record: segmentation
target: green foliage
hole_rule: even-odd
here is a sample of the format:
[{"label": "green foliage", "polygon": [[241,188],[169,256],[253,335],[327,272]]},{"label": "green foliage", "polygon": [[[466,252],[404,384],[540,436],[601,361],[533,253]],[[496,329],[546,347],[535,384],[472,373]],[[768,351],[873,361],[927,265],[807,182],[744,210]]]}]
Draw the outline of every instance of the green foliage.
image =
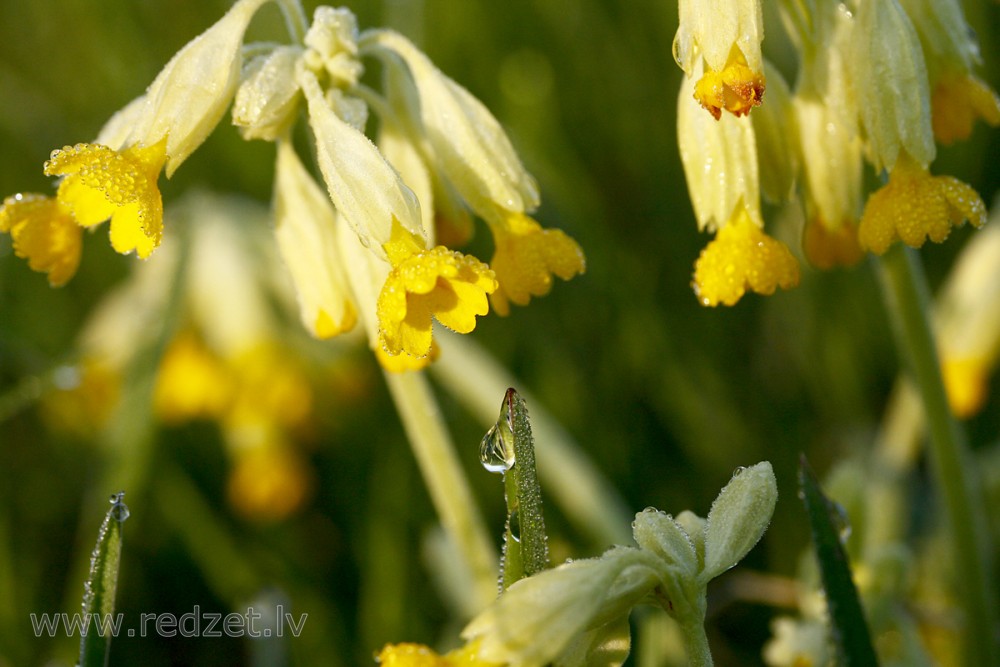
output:
[{"label": "green foliage", "polygon": [[874,651],[868,626],[852,577],[847,555],[841,542],[846,520],[834,503],[824,496],[817,479],[803,456],[800,462],[799,481],[800,491],[807,513],[817,559],[819,563],[830,619],[833,640],[838,657],[838,663],[847,666],[878,665],[878,660]]}]

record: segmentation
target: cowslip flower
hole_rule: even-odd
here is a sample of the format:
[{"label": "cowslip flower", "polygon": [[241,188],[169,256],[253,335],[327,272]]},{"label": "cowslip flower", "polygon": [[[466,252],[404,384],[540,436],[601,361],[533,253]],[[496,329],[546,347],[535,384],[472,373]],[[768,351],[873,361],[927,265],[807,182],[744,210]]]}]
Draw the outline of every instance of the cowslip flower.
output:
[{"label": "cowslip flower", "polygon": [[858,239],[858,225],[862,208],[863,145],[845,59],[845,53],[854,20],[844,7],[827,4],[818,8],[809,32],[797,36],[804,50],[802,68],[793,101],[802,169],[802,197],[805,208],[805,224],[803,232],[803,250],[809,261],[817,268],[825,269],[856,264],[864,255]]},{"label": "cowslip flower", "polygon": [[[539,204],[538,186],[522,164],[501,126],[480,101],[437,69],[412,43],[393,31],[377,29],[360,32],[350,10],[318,7],[310,24],[295,0],[281,3],[289,18],[290,44],[243,44],[249,21],[268,0],[239,0],[221,20],[178,52],[143,94],[112,116],[93,144],[79,144],[54,152],[44,171],[62,178],[55,198],[26,195],[9,199],[0,213],[0,229],[14,234],[15,250],[35,268],[49,272],[52,284],[64,284],[79,262],[79,230],[110,219],[112,247],[147,258],[161,242],[163,206],[157,183],[161,171],[169,176],[210,134],[231,105],[233,122],[244,137],[278,143],[274,196],[275,240],[297,290],[302,324],[316,338],[329,338],[350,330],[360,319],[381,362],[397,370],[421,367],[434,357],[432,321],[465,333],[474,329],[477,317],[487,314],[489,299],[501,314],[549,291],[555,275],[567,280],[585,269],[580,246],[562,231],[544,229],[529,216]],[[449,245],[469,238],[471,214],[485,220],[494,233],[496,249],[490,266],[435,239],[440,226]],[[295,151],[291,138],[303,117],[315,144],[315,155],[325,194]],[[378,58],[385,72],[382,91],[361,82],[365,58]],[[379,116],[378,145],[365,133],[370,113]],[[353,252],[371,257],[356,261]]]},{"label": "cowslip flower", "polygon": [[760,0],[679,0],[679,24],[673,45],[674,58],[688,77],[698,77],[692,94],[711,115],[718,120],[724,109],[737,117],[749,114],[752,108],[761,104],[765,89],[765,80],[761,50],[763,35],[762,7]]},{"label": "cowslip flower", "polygon": [[931,93],[931,117],[934,136],[942,145],[969,138],[976,118],[980,118],[993,127],[1000,125],[1000,96],[973,73],[973,67],[981,62],[981,56],[971,28],[966,21],[960,3],[956,0],[900,0],[920,39],[927,66]]},{"label": "cowslip flower", "polygon": [[464,205],[488,224],[494,239],[495,253],[489,262],[499,284],[490,297],[494,309],[501,315],[509,314],[509,304],[526,305],[533,296],[543,296],[551,290],[553,274],[566,281],[585,271],[585,258],[577,242],[559,229],[545,229],[529,216],[540,203],[536,180],[526,171],[498,122],[481,102],[441,71],[405,37],[388,30],[372,31],[362,39],[362,50],[380,58],[396,85],[389,93],[389,101],[400,117],[398,127],[416,147],[428,171],[435,203],[443,200],[445,215],[438,217],[448,231],[458,230],[459,239],[465,226],[461,210]]},{"label": "cowslip flower", "polygon": [[28,193],[7,197],[0,208],[0,232],[11,234],[15,255],[27,259],[32,270],[47,273],[50,286],[57,287],[63,285],[74,275],[79,265],[82,246],[82,232],[68,208],[59,200],[42,195]]},{"label": "cowslip flower", "polygon": [[68,379],[46,401],[48,414],[62,424],[73,420],[76,432],[99,432],[115,414],[124,379],[155,343],[169,311],[173,283],[181,283],[178,332],[169,340],[158,365],[152,393],[152,415],[165,426],[204,420],[217,423],[231,466],[226,489],[230,504],[242,517],[269,522],[289,516],[307,500],[315,480],[298,440],[312,421],[315,392],[304,362],[291,350],[272,304],[290,302],[293,297],[283,285],[280,262],[267,243],[269,216],[266,208],[239,200],[201,194],[180,202],[170,212],[170,225],[187,227],[186,261],[181,261],[180,239],[168,237],[158,252],[157,261],[140,264],[126,280],[102,300],[83,328],[76,347],[79,362],[60,374]]},{"label": "cowslip flower", "polygon": [[943,378],[950,405],[954,414],[961,418],[969,418],[982,410],[989,396],[989,378],[1000,356],[1000,229],[997,225],[998,216],[995,208],[990,224],[970,240],[957,259],[954,268],[936,298],[934,318]]},{"label": "cowslip flower", "polygon": [[[923,53],[914,27],[898,2],[864,2],[859,9],[850,44],[849,67],[870,155],[876,169],[889,171],[888,183],[870,197],[863,212],[859,232],[861,246],[877,254],[883,254],[895,240],[900,240],[913,247],[920,247],[927,238],[939,243],[947,237],[951,229],[967,220],[977,227],[985,223],[985,205],[973,189],[954,178],[930,175],[929,166],[936,154],[931,124],[929,83]],[[882,63],[879,68],[870,67],[873,62]]]},{"label": "cowslip flower", "polygon": [[[353,15],[346,10],[320,7],[300,47],[281,47],[249,67],[237,95],[233,118],[248,137],[274,138],[280,142],[278,187],[306,194],[313,212],[302,217],[304,203],[297,205],[298,228],[310,227],[309,233],[286,231],[279,245],[300,294],[304,324],[318,336],[317,315],[349,312],[343,304],[353,304],[381,363],[394,371],[421,367],[434,357],[432,321],[463,333],[474,330],[476,318],[488,312],[488,297],[497,311],[506,314],[508,301],[521,304],[550,290],[553,275],[568,279],[585,268],[580,247],[560,230],[544,230],[526,215],[538,204],[537,185],[524,168],[498,122],[478,100],[442,73],[406,39],[393,31],[376,29],[359,32]],[[290,145],[279,137],[289,131],[299,108],[304,107],[316,147],[317,161],[334,213],[318,200],[306,170],[297,165]],[[489,265],[440,243],[437,223],[452,219],[457,225],[442,225],[449,240],[461,240],[468,210],[482,218],[493,228],[497,249]],[[365,57],[378,58],[385,68],[384,85],[381,93],[358,83]],[[327,335],[346,330],[355,318],[333,315]],[[376,144],[364,132],[370,112],[380,116]],[[328,251],[335,235],[340,261]],[[276,200],[291,202],[296,195],[276,195]],[[321,295],[313,285],[319,280],[327,287]]]},{"label": "cowslip flower", "polygon": [[750,119],[727,116],[715,121],[702,112],[689,94],[692,78],[685,78],[678,101],[678,141],[692,203],[700,229],[716,232],[716,237],[702,252],[695,265],[693,286],[700,303],[709,306],[735,304],[749,290],[762,294],[771,294],[779,287],[787,290],[799,283],[799,264],[785,244],[764,234],[760,202],[756,140]]},{"label": "cowslip flower", "polygon": [[88,228],[110,219],[110,241],[115,250],[123,254],[133,252],[146,259],[161,242],[163,205],[157,183],[160,172],[165,169],[168,177],[201,144],[222,117],[236,89],[241,66],[242,37],[251,18],[267,0],[239,0],[222,19],[179,51],[142,95],[112,117],[94,143],[81,143],[53,151],[44,168],[46,175],[62,177],[54,201],[35,197],[8,198],[2,210],[3,230],[15,233],[15,242],[33,269],[48,271],[52,285],[62,285],[71,278],[79,261],[79,241],[69,241],[68,219]]}]

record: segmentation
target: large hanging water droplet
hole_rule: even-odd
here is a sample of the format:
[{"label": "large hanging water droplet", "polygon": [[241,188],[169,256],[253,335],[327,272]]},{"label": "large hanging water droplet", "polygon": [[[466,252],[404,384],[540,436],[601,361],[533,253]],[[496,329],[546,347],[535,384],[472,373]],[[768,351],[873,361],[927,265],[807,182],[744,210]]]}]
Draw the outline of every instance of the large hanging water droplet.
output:
[{"label": "large hanging water droplet", "polygon": [[125,494],[124,490],[110,495],[109,501],[112,505],[111,512],[111,516],[120,522],[124,522],[130,515],[130,511],[129,509],[122,499]]},{"label": "large hanging water droplet", "polygon": [[513,466],[515,461],[512,443],[508,443],[504,437],[502,425],[497,423],[490,428],[481,441],[480,446],[480,459],[484,468],[490,472],[497,473],[502,473],[508,470]]}]

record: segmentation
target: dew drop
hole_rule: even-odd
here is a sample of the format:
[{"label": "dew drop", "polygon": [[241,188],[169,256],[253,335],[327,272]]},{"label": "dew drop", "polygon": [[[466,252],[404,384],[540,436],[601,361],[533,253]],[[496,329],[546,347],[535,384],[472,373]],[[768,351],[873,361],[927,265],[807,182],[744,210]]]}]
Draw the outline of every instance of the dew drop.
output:
[{"label": "dew drop", "polygon": [[510,515],[508,519],[508,530],[510,535],[515,542],[520,542],[520,529],[519,512],[515,509]]},{"label": "dew drop", "polygon": [[503,473],[514,465],[514,456],[513,447],[508,445],[504,438],[500,423],[493,425],[484,436],[480,444],[480,460],[484,468],[490,472],[497,473]]},{"label": "dew drop", "polygon": [[743,466],[739,466],[733,471],[732,478],[735,478],[742,474],[746,469],[747,468]]},{"label": "dew drop", "polygon": [[130,511],[129,509],[122,499],[125,494],[124,490],[110,495],[109,501],[112,505],[111,511],[111,516],[120,522],[124,522],[130,515]]},{"label": "dew drop", "polygon": [[847,511],[841,504],[831,501],[830,505],[832,509],[831,517],[835,528],[837,530],[839,539],[842,545],[846,545],[846,543],[852,533],[852,529]]}]

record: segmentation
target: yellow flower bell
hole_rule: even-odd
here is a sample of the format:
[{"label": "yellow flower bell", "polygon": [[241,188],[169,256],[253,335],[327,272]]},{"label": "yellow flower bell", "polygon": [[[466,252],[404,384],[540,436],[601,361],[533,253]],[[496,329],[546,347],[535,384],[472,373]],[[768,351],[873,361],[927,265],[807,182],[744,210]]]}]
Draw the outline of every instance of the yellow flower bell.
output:
[{"label": "yellow flower bell", "polygon": [[577,242],[559,229],[544,229],[533,219],[523,214],[510,214],[491,224],[497,249],[490,263],[499,286],[491,295],[490,301],[498,314],[505,315],[509,313],[509,301],[519,305],[527,305],[532,296],[543,296],[551,290],[553,274],[566,281],[585,270],[585,258]]},{"label": "yellow flower bell", "polygon": [[498,667],[499,663],[488,662],[478,658],[478,640],[443,655],[439,655],[427,646],[413,643],[387,644],[376,656],[376,661],[383,667]]},{"label": "yellow flower bell", "polygon": [[859,230],[859,240],[863,248],[877,254],[883,254],[895,240],[901,240],[911,247],[919,248],[929,238],[938,244],[946,239],[952,227],[963,224],[967,219],[974,227],[980,227],[986,222],[986,207],[974,189],[951,176],[934,176],[904,153],[890,173],[888,183],[870,196],[863,213]]},{"label": "yellow flower bell", "polygon": [[390,356],[403,352],[419,358],[430,353],[432,341],[432,318],[460,333],[470,333],[476,326],[475,318],[488,312],[487,295],[498,289],[494,273],[487,265],[471,257],[441,246],[426,250],[417,236],[408,231],[394,219],[392,239],[383,246],[392,268],[378,297],[377,310],[382,345]]},{"label": "yellow flower bell", "polygon": [[121,152],[96,144],[79,144],[54,151],[45,165],[45,174],[65,177],[60,184],[57,197],[70,210],[78,223],[87,228],[111,218],[110,240],[115,250],[124,254],[135,250],[140,258],[147,258],[159,244],[162,236],[163,205],[157,182],[166,159],[165,139],[151,146],[136,145]]},{"label": "yellow flower bell", "polygon": [[15,254],[19,257],[28,259],[30,268],[35,271],[48,273],[48,279],[51,286],[56,287],[64,285],[75,273],[79,265],[82,245],[81,230],[66,205],[57,199],[35,194],[17,194],[6,199],[0,209],[0,231],[11,235]]},{"label": "yellow flower bell", "polygon": [[802,196],[805,212],[802,248],[812,266],[823,269],[856,264],[864,255],[857,236],[862,204],[863,145],[858,120],[858,112],[851,92],[845,54],[855,22],[845,8],[826,6],[812,25],[816,33],[799,34],[799,39],[806,45],[798,87],[793,102],[802,166]]},{"label": "yellow flower bell", "polygon": [[161,360],[154,389],[153,402],[155,414],[166,423],[177,424],[196,419],[220,419],[232,401],[233,379],[223,360],[209,350],[201,339],[190,331],[180,334],[169,344]]},{"label": "yellow flower bell", "polygon": [[745,210],[741,210],[732,221],[719,230],[715,238],[702,252],[695,265],[693,288],[700,302],[705,306],[735,305],[748,289],[760,294],[773,294],[777,287],[788,290],[799,284],[799,270],[798,263],[785,244],[766,235],[750,218]]},{"label": "yellow flower bell", "polygon": [[678,141],[691,199],[700,229],[717,232],[716,237],[702,252],[696,263],[692,286],[699,301],[705,306],[734,305],[749,290],[763,294],[772,294],[778,286],[786,290],[799,283],[798,263],[785,244],[766,235],[763,230],[763,219],[760,209],[760,194],[755,131],[750,118],[723,117],[717,121],[701,112],[693,98],[686,93],[693,85],[691,78],[685,78],[678,102]]},{"label": "yellow flower bell", "polygon": [[738,117],[748,114],[752,108],[761,104],[765,89],[765,80],[761,50],[763,35],[763,18],[760,0],[679,0],[679,26],[673,43],[674,58],[687,76],[699,78],[692,94],[714,118],[719,119],[723,109]]},{"label": "yellow flower bell", "polygon": [[988,85],[973,74],[973,67],[982,61],[972,28],[968,25],[959,0],[900,0],[914,26],[921,43],[927,67],[931,92],[931,112],[934,137],[942,144],[949,144],[969,138],[976,118],[980,118],[992,126],[1000,125],[1000,98]]},{"label": "yellow flower bell", "polygon": [[357,319],[357,312],[338,253],[336,236],[345,230],[328,198],[302,164],[290,143],[282,140],[278,145],[274,194],[275,238],[296,289],[302,323],[313,336],[321,339],[330,338],[353,328]]},{"label": "yellow flower bell", "polygon": [[967,242],[935,300],[934,322],[944,383],[953,413],[960,418],[970,418],[984,407],[989,396],[989,380],[1000,356],[1000,225],[1000,210],[995,206],[989,224]]},{"label": "yellow flower bell", "polygon": [[1000,97],[985,83],[970,73],[956,71],[942,75],[933,88],[931,95],[932,128],[936,139],[943,144],[950,144],[970,137],[976,119],[980,118],[993,127],[1000,125]]}]

